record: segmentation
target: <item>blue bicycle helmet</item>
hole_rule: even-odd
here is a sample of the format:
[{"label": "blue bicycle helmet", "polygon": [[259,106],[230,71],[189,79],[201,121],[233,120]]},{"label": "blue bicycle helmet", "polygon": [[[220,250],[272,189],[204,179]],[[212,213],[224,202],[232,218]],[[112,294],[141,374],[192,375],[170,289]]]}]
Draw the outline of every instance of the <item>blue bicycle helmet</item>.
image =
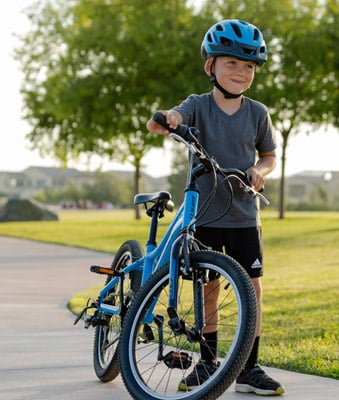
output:
[{"label": "blue bicycle helmet", "polygon": [[210,28],[206,33],[201,46],[201,53],[204,58],[218,56],[233,56],[239,59],[253,61],[258,65],[262,65],[267,59],[267,48],[261,31],[255,26],[245,21],[234,19],[229,19],[217,23]]}]

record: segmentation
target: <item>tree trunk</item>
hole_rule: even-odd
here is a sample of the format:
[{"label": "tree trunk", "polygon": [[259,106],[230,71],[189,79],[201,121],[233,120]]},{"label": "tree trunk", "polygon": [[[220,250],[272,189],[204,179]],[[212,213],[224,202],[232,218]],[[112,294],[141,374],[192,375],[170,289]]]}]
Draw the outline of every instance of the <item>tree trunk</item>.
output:
[{"label": "tree trunk", "polygon": [[[140,164],[136,163],[135,167],[134,180],[134,194],[138,194],[140,191]],[[135,205],[135,219],[137,220],[141,219],[140,210],[140,209],[139,205]]]},{"label": "tree trunk", "polygon": [[282,132],[283,141],[282,150],[282,154],[281,159],[282,163],[281,172],[280,190],[279,203],[279,219],[284,219],[285,205],[285,173],[286,155],[286,151],[287,147],[288,137],[290,130],[288,131]]}]

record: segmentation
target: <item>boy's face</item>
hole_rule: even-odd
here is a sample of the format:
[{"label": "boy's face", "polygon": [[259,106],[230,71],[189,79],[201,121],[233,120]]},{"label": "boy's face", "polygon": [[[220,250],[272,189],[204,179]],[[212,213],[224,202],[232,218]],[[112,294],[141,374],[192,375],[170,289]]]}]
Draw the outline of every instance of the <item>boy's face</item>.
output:
[{"label": "boy's face", "polygon": [[205,64],[205,71],[209,76],[212,72],[216,76],[217,80],[222,87],[232,94],[239,94],[249,89],[254,79],[256,63],[252,61],[241,60],[235,57],[227,56],[219,56],[214,59],[208,59]]}]

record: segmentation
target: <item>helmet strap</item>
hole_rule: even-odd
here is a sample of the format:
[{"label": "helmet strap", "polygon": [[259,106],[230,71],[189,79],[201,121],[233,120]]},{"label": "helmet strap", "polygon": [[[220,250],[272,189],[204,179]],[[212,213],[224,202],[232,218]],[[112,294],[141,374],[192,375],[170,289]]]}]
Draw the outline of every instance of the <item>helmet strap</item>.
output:
[{"label": "helmet strap", "polygon": [[239,98],[245,92],[243,92],[239,94],[233,94],[229,92],[221,86],[217,80],[215,75],[213,74],[211,74],[210,79],[211,83],[219,90],[221,91],[224,96],[225,99],[232,99]]},{"label": "helmet strap", "polygon": [[245,92],[243,92],[239,94],[233,94],[229,92],[220,85],[215,75],[212,70],[213,67],[216,59],[216,57],[215,57],[212,62],[210,66],[210,80],[213,85],[220,91],[221,91],[224,96],[225,99],[233,99],[238,98]]}]

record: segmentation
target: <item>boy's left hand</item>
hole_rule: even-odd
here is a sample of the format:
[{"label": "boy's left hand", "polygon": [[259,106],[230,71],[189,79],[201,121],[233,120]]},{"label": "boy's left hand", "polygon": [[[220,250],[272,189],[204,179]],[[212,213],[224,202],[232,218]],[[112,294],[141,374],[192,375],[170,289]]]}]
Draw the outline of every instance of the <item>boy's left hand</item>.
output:
[{"label": "boy's left hand", "polygon": [[265,180],[264,176],[263,176],[257,168],[253,166],[246,171],[250,178],[251,182],[253,188],[258,192],[264,188]]}]

